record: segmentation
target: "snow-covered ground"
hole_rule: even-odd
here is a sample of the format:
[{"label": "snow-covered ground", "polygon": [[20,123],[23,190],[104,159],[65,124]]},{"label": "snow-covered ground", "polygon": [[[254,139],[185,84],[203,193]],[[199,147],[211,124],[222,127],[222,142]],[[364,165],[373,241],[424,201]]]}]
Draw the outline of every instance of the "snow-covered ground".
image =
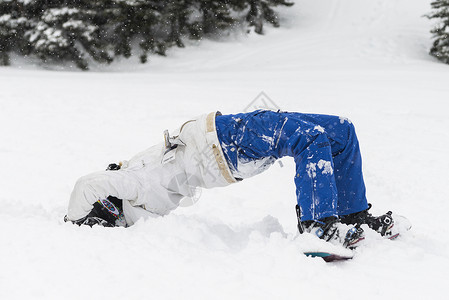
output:
[{"label": "snow-covered ground", "polygon": [[[97,299],[326,299],[445,299],[449,272],[449,232],[447,218],[449,214],[449,162],[447,158],[449,143],[449,66],[439,63],[426,53],[431,45],[431,22],[421,16],[430,11],[430,0],[301,0],[292,8],[281,10],[282,28],[266,28],[266,36],[234,34],[221,41],[204,41],[181,50],[172,49],[167,58],[154,57],[148,65],[117,63],[110,67],[94,67],[92,72],[54,71],[19,63],[0,71],[0,299]],[[368,197],[376,214],[392,210],[408,217],[413,223],[413,231],[396,241],[384,240],[371,235],[352,261],[330,264],[303,256],[300,251],[311,241],[306,237],[297,237],[293,161],[286,158],[263,174],[227,188],[203,191],[201,200],[194,206],[179,209],[167,217],[143,221],[130,228],[82,228],[62,222],[72,187],[79,176],[105,168],[109,163],[125,159],[161,140],[163,130],[175,128],[190,117],[215,110],[230,113],[243,111],[262,90],[283,110],[344,115],[355,123],[361,144]]]}]

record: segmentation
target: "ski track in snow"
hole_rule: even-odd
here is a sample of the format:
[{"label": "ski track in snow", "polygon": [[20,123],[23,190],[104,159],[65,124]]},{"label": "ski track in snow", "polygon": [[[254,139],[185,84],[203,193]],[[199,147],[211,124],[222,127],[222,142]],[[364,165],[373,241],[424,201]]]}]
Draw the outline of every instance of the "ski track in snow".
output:
[{"label": "ski track in snow", "polygon": [[[57,72],[26,64],[16,57],[13,68],[0,68],[0,179],[0,238],[0,299],[94,299],[106,295],[110,299],[326,299],[443,299],[449,264],[448,252],[449,236],[446,217],[449,210],[447,149],[449,145],[448,92],[449,67],[428,56],[431,22],[421,16],[430,11],[430,1],[380,0],[303,0],[290,9],[281,9],[281,27],[275,30],[266,25],[266,36],[234,34],[220,41],[189,42],[187,49],[171,49],[167,58],[153,57],[147,66],[124,61],[108,67],[98,66],[88,73],[73,70]],[[367,239],[352,261],[330,264],[303,256],[301,251],[320,246],[320,242],[307,235],[298,236],[295,217],[294,161],[287,159],[260,175],[229,187],[203,191],[201,201],[190,207],[180,208],[164,218],[141,221],[131,228],[80,228],[63,222],[70,193],[77,178],[88,173],[105,169],[109,163],[127,159],[160,140],[164,129],[172,130],[194,116],[216,110],[226,113],[236,113],[245,108],[262,90],[283,110],[348,116],[356,125],[363,157],[367,195],[376,215],[390,210],[407,216],[413,224],[412,232],[395,241],[384,240],[367,229]]]}]

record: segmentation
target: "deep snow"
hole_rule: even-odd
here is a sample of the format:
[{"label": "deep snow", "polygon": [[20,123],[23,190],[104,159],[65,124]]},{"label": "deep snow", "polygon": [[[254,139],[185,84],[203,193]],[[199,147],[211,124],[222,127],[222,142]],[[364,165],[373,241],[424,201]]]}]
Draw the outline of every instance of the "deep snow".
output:
[{"label": "deep snow", "polygon": [[[335,299],[444,299],[447,292],[449,231],[446,220],[449,209],[448,114],[449,66],[439,63],[427,54],[431,41],[431,22],[421,16],[430,10],[430,0],[301,0],[293,8],[281,10],[282,28],[267,28],[266,36],[234,34],[220,41],[203,41],[181,50],[171,50],[167,58],[154,57],[148,65],[118,63],[110,67],[96,67],[90,72],[48,70],[18,62],[12,67],[0,68],[0,221],[0,299],[84,299],[104,298],[117,299],[303,299],[331,297]],[[283,110],[343,115],[355,122],[361,146],[368,197],[376,214],[391,210],[409,217],[414,226],[411,232],[396,241],[384,240],[369,232],[366,243],[349,262],[330,264],[300,255],[301,249],[315,242],[308,236],[297,237],[295,210],[294,163],[286,158],[263,174],[227,188],[202,191],[202,198],[196,205],[179,209],[167,217],[143,221],[130,228],[80,228],[62,222],[72,187],[79,176],[105,168],[109,163],[125,159],[161,140],[163,130],[176,128],[189,117],[215,110],[233,114],[245,109],[262,90]]]}]

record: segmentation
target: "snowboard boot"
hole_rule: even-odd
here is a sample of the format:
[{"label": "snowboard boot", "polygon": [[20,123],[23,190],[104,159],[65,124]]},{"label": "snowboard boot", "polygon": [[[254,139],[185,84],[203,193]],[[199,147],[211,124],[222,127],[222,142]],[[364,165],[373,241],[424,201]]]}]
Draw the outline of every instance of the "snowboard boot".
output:
[{"label": "snowboard boot", "polygon": [[367,211],[373,206],[370,204],[367,205],[370,206],[366,210],[359,212],[340,217],[342,223],[346,224],[350,224],[354,225],[359,226],[363,224],[367,224],[370,228],[377,232],[382,236],[391,240],[396,238],[402,233],[411,229],[411,223],[405,217],[394,214],[390,211],[380,216],[374,216]]},{"label": "snowboard boot", "polygon": [[[94,203],[93,208],[89,214],[85,217],[81,219],[71,222],[80,226],[82,225],[86,225],[91,227],[95,225],[99,225],[105,227],[126,227],[127,225],[124,217],[122,205],[122,200],[115,197],[110,196],[106,199],[101,199]],[[66,215],[64,218],[65,222],[69,221]]]},{"label": "snowboard boot", "polygon": [[364,239],[364,233],[363,229],[358,226],[352,227],[341,223],[337,217],[329,217],[319,220],[301,221],[298,226],[302,232],[310,233],[315,235],[319,238],[337,245],[341,245],[346,248],[353,249],[357,247],[359,242]]}]

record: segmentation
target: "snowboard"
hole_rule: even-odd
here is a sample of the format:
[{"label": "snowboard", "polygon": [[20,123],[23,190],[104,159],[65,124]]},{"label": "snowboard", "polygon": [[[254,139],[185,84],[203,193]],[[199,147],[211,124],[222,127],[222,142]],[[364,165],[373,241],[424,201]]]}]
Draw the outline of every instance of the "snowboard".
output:
[{"label": "snowboard", "polygon": [[353,258],[353,254],[340,254],[328,252],[322,252],[319,251],[315,252],[304,252],[304,254],[308,257],[312,257],[312,258],[316,257],[320,257],[321,258],[325,261],[328,262],[343,261],[348,260]]}]

